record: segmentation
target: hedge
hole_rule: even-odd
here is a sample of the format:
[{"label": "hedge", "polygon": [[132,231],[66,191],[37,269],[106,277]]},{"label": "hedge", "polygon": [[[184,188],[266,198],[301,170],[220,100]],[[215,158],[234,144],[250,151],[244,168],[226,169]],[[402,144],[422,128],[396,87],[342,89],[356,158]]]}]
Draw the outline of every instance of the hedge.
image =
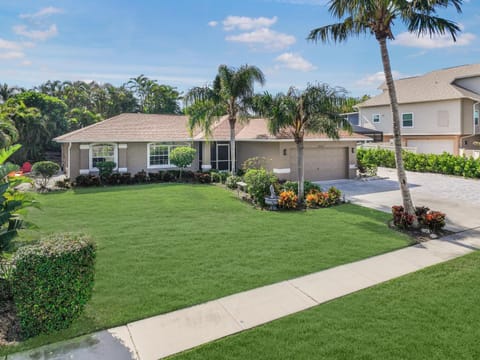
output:
[{"label": "hedge", "polygon": [[39,244],[22,247],[17,252],[14,259],[15,267],[12,276],[12,290],[23,337],[28,338],[43,333],[47,333],[66,328],[81,314],[86,304],[91,297],[94,281],[95,246],[90,238],[84,235],[66,234],[56,234],[43,239]]},{"label": "hedge", "polygon": [[[410,171],[438,173],[440,174],[462,176],[469,178],[480,178],[480,159],[475,159],[468,157],[457,156],[446,153],[440,155],[432,154],[420,154],[404,151],[403,154],[405,169]],[[358,149],[357,154],[357,159],[359,166],[365,168],[372,165],[393,168],[395,168],[395,157],[393,151],[382,149]]]}]

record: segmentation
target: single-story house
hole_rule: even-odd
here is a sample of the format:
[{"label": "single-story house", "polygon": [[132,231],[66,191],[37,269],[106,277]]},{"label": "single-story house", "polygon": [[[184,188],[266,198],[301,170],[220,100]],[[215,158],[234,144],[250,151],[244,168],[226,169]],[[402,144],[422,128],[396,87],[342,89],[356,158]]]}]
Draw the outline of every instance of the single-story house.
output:
[{"label": "single-story house", "polygon": [[[476,157],[480,156],[480,147],[475,147],[474,142],[480,141],[479,109],[480,97],[480,64],[472,64],[433,71],[424,75],[400,79],[395,81],[399,107],[403,145],[416,148],[417,152],[438,154],[444,152],[469,155]],[[355,106],[359,109],[359,125],[368,128],[384,132],[384,141],[389,142],[393,137],[392,115],[388,90],[385,83],[379,88],[384,92]]]},{"label": "single-story house", "polygon": [[[226,117],[221,118],[215,124],[208,139],[202,131],[196,130],[191,135],[187,128],[188,117],[180,115],[158,115],[125,113],[55,138],[56,142],[61,143],[63,168],[68,177],[73,178],[81,174],[97,173],[96,163],[103,161],[112,161],[116,163],[118,172],[128,172],[134,174],[140,171],[155,172],[167,169],[176,169],[170,161],[170,153],[175,146],[193,146],[197,151],[196,158],[189,169],[199,171],[212,169],[230,170],[230,160],[229,125]],[[238,124],[236,130],[236,158],[239,165],[250,157],[265,157],[267,168],[277,173],[281,179],[296,180],[296,145],[287,133],[274,136],[268,133],[266,119],[252,119],[244,124]],[[358,134],[341,131],[339,140],[328,139],[324,134],[305,134],[305,178],[312,181],[351,178],[356,177],[356,142],[369,139]]]}]

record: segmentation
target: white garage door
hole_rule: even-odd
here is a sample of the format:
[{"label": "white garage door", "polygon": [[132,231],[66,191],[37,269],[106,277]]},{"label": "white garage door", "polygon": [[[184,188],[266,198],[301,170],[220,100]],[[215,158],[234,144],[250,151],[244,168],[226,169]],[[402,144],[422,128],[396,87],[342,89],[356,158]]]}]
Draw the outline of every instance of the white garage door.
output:
[{"label": "white garage door", "polygon": [[407,146],[412,147],[417,147],[417,153],[434,154],[442,154],[443,152],[447,152],[453,154],[454,150],[454,140],[407,140]]},{"label": "white garage door", "polygon": [[[304,149],[304,169],[305,179],[311,181],[334,180],[348,178],[348,148],[344,147],[345,148],[330,148]],[[292,155],[290,159],[290,168],[292,169],[292,173],[291,173],[293,180],[296,180],[296,153],[292,151]]]}]

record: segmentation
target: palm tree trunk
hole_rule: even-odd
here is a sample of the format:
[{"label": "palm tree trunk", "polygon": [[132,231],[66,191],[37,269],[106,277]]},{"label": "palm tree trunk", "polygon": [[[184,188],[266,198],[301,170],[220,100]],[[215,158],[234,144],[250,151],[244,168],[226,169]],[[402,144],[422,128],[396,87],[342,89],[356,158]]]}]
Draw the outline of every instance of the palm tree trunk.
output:
[{"label": "palm tree trunk", "polygon": [[407,178],[404,166],[402,152],[401,136],[400,119],[396,91],[392,74],[390,60],[387,45],[386,38],[381,38],[376,40],[378,40],[380,45],[382,61],[385,75],[386,82],[389,94],[393,119],[393,131],[395,154],[397,173],[404,208],[406,213],[413,216],[414,221],[412,225],[414,227],[418,227],[418,222],[415,213],[415,209],[408,186]]},{"label": "palm tree trunk", "polygon": [[298,190],[298,204],[302,204],[303,203],[304,195],[304,146],[303,139],[299,139],[301,140],[296,140],[297,154],[297,168]]},{"label": "palm tree trunk", "polygon": [[231,173],[233,176],[236,172],[236,153],[235,132],[235,121],[230,120],[229,122],[230,126],[230,142],[231,162]]}]

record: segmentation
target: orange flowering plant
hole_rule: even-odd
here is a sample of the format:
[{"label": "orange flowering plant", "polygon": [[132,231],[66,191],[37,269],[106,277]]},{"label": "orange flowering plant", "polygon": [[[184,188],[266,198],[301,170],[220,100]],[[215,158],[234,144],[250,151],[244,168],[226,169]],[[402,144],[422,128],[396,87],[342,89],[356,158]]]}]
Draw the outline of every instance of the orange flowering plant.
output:
[{"label": "orange flowering plant", "polygon": [[294,209],[297,207],[298,197],[295,193],[294,191],[290,190],[288,191],[284,191],[279,194],[279,196],[278,203],[280,208],[289,209]]}]

